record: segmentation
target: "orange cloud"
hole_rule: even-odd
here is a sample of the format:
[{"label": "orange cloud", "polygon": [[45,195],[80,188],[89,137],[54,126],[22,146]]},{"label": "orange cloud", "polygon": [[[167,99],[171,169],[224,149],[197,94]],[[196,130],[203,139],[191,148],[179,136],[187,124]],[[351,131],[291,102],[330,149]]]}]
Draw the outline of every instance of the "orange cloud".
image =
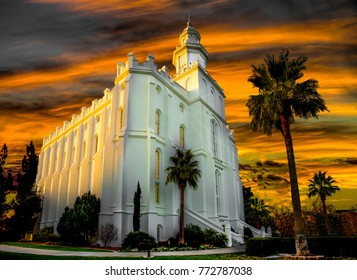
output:
[{"label": "orange cloud", "polygon": [[[235,130],[235,136],[241,163],[253,163],[262,158],[286,163],[284,142],[280,134],[276,133],[270,138],[260,131],[253,133],[248,126],[250,119],[245,105],[249,95],[258,93],[247,80],[251,73],[251,64],[261,64],[267,52],[279,50],[284,47],[291,48],[292,56],[317,53],[308,60],[308,68],[303,79],[314,78],[319,80],[320,87],[319,91],[331,112],[322,114],[319,120],[299,121],[293,126],[294,144],[301,188],[305,191],[309,178],[320,169],[328,171],[341,185],[345,190],[339,194],[340,202],[339,207],[350,206],[357,203],[356,199],[350,201],[345,198],[356,190],[357,178],[355,165],[339,164],[334,160],[350,157],[357,154],[357,143],[355,126],[357,113],[356,101],[349,97],[349,91],[357,89],[356,70],[345,65],[354,56],[347,53],[343,58],[335,57],[331,58],[318,52],[318,47],[322,45],[333,50],[335,42],[347,42],[351,45],[357,45],[357,38],[349,36],[351,31],[343,27],[356,21],[352,19],[336,19],[323,22],[313,22],[307,24],[296,24],[273,27],[238,29],[227,24],[213,25],[198,29],[202,37],[202,43],[210,54],[211,60],[208,64],[208,70],[225,91],[227,120]],[[0,140],[8,144],[11,155],[16,163],[22,158],[25,145],[31,140],[36,140],[38,151],[43,138],[74,113],[78,113],[81,107],[90,104],[90,97],[82,97],[75,104],[71,104],[70,100],[80,91],[84,91],[88,89],[81,79],[91,77],[109,77],[114,80],[117,61],[125,62],[127,53],[133,51],[140,62],[144,61],[147,54],[152,53],[159,68],[171,61],[172,53],[178,42],[178,36],[181,30],[176,32],[155,38],[146,38],[135,44],[121,46],[97,55],[83,53],[79,56],[66,55],[65,60],[69,62],[66,67],[49,70],[39,70],[0,77],[0,95],[33,92],[47,86],[54,92],[54,96],[63,95],[68,98],[69,102],[38,111],[30,111],[0,116],[3,128],[0,132]],[[140,5],[139,13],[148,13],[172,6],[171,1],[130,1],[48,0],[35,0],[39,3],[65,3],[69,9],[100,13],[118,10],[135,9]],[[278,193],[260,189],[254,181],[244,181],[245,186],[254,186],[254,193],[268,202],[274,203]],[[290,204],[289,192],[279,193],[279,204]],[[310,203],[307,198],[303,197],[303,203]],[[333,65],[326,64],[332,59]],[[103,94],[99,90],[98,97]],[[337,125],[345,125],[337,129]],[[112,87],[111,83],[105,87]]]}]

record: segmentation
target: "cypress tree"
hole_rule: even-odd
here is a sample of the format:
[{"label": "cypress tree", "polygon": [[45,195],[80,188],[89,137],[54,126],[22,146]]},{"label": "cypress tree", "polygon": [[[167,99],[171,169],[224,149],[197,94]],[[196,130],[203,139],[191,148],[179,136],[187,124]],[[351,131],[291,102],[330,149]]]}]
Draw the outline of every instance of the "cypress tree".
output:
[{"label": "cypress tree", "polygon": [[140,184],[138,181],[136,193],[135,191],[134,196],[133,202],[134,204],[133,223],[133,230],[136,231],[140,231],[140,221],[141,213],[140,215],[141,199],[141,191]]}]

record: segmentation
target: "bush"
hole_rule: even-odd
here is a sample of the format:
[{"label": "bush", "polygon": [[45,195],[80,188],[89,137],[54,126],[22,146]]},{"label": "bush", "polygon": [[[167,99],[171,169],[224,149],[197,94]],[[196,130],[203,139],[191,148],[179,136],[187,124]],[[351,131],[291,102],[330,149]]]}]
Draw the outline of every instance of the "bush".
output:
[{"label": "bush", "polygon": [[204,234],[201,228],[197,225],[191,224],[187,224],[184,230],[185,243],[186,241],[187,245],[197,248],[201,245],[203,240],[204,240]]},{"label": "bush", "polygon": [[178,245],[178,239],[177,235],[175,239],[175,237],[170,237],[169,239],[171,249],[173,247],[179,246]]},{"label": "bush", "polygon": [[324,237],[314,237],[308,238],[308,243],[311,254],[319,254],[332,257],[344,256],[345,257],[357,257],[357,237],[343,237],[328,236]]},{"label": "bush", "polygon": [[54,228],[52,227],[46,227],[46,226],[40,230],[39,233],[34,235],[33,237],[33,241],[38,242],[54,242],[58,241],[58,237],[55,235],[53,233]]},{"label": "bush", "polygon": [[244,240],[246,241],[251,238],[253,237],[253,235],[252,230],[248,227],[244,227]]},{"label": "bush", "polygon": [[134,232],[131,232],[125,236],[124,241],[123,239],[122,247],[125,249],[132,249],[147,250],[153,248],[157,247],[156,246],[155,238],[152,236],[144,232],[138,231]]},{"label": "bush", "polygon": [[106,223],[104,226],[103,223],[100,227],[99,232],[99,241],[100,239],[103,243],[104,247],[107,247],[112,241],[117,239],[117,234],[118,230],[114,225],[110,223]]},{"label": "bush", "polygon": [[214,246],[217,247],[226,247],[228,240],[227,236],[223,233],[220,233],[212,229],[208,229],[210,228],[204,230],[204,240],[205,244],[209,244]]},{"label": "bush", "polygon": [[60,239],[65,243],[75,245],[80,245],[89,244],[97,231],[98,225],[98,214],[100,210],[100,199],[93,194],[89,191],[76,199],[73,209],[66,207],[65,210],[60,219],[57,227],[57,231],[60,235]]},{"label": "bush", "polygon": [[57,228],[57,232],[59,233],[61,241],[66,244],[79,245],[83,245],[84,243],[84,238],[80,233],[80,228],[79,226],[77,217],[76,217],[74,209],[70,209],[69,207],[66,207],[65,210],[60,219]]},{"label": "bush", "polygon": [[[348,257],[357,257],[357,237],[308,237],[308,244],[311,254],[322,255],[329,257],[337,257],[341,256]],[[266,256],[281,253],[286,253],[295,254],[295,238],[281,238],[277,237],[275,238],[252,238],[247,241],[246,254],[250,256]]]}]

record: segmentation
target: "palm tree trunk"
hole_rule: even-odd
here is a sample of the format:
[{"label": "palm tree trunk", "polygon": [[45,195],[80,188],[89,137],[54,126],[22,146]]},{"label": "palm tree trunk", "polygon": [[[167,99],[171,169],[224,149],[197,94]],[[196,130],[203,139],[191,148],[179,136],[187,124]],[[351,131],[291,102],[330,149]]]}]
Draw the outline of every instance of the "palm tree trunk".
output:
[{"label": "palm tree trunk", "polygon": [[287,157],[288,161],[288,166],[290,179],[291,193],[292,204],[294,213],[294,225],[295,239],[296,255],[306,255],[310,254],[308,247],[307,240],[305,232],[304,223],[302,217],[301,205],[299,192],[298,181],[295,162],[293,144],[290,129],[290,125],[283,115],[281,115],[280,118],[283,136],[285,141]]},{"label": "palm tree trunk", "polygon": [[331,234],[329,232],[328,221],[327,212],[326,201],[326,197],[323,197],[322,195],[321,199],[323,212],[324,224],[323,235],[327,235]]},{"label": "palm tree trunk", "polygon": [[180,215],[179,220],[180,218],[179,224],[180,222],[179,229],[179,240],[178,244],[180,245],[184,245],[185,241],[184,243],[184,194],[185,186],[180,184],[179,183],[180,199]]}]

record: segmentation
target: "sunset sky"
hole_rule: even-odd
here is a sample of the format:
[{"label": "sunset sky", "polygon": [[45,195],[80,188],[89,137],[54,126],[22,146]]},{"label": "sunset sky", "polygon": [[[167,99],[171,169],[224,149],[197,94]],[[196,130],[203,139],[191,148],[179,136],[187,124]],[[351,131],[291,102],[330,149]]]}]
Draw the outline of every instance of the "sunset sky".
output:
[{"label": "sunset sky", "polygon": [[224,90],[227,120],[231,128],[235,130],[235,139],[239,151],[240,175],[245,186],[251,186],[255,195],[270,205],[290,205],[290,195],[284,142],[280,133],[274,133],[272,137],[265,136],[262,131],[252,132],[249,127],[250,119],[245,105],[249,96],[258,92],[247,80],[252,73],[251,66],[261,64],[267,53],[278,55],[282,49],[289,49],[291,58],[306,54],[308,68],[302,80],[313,78],[319,81],[319,91],[330,112],[323,112],[318,119],[298,120],[292,128],[302,204],[308,206],[315,200],[306,198],[308,181],[318,170],[327,171],[337,182],[342,190],[327,201],[340,209],[348,209],[357,203],[357,7],[354,0],[325,1],[321,0],[280,0],[152,1],[148,0],[136,1],[104,0],[99,1],[81,0],[14,0],[0,2],[0,144],[6,143],[10,152],[6,167],[14,168],[19,165],[27,144],[31,139],[40,153],[42,138],[71,118],[72,114],[78,114],[82,106],[90,106],[91,100],[102,97],[104,88],[113,88],[117,62],[126,62],[128,53],[133,51],[140,62],[144,61],[148,53],[152,53],[159,68],[166,65],[173,76],[172,54],[178,43],[178,37],[186,25],[187,15],[190,14],[192,25],[201,33],[201,42],[209,53],[208,71]]}]

